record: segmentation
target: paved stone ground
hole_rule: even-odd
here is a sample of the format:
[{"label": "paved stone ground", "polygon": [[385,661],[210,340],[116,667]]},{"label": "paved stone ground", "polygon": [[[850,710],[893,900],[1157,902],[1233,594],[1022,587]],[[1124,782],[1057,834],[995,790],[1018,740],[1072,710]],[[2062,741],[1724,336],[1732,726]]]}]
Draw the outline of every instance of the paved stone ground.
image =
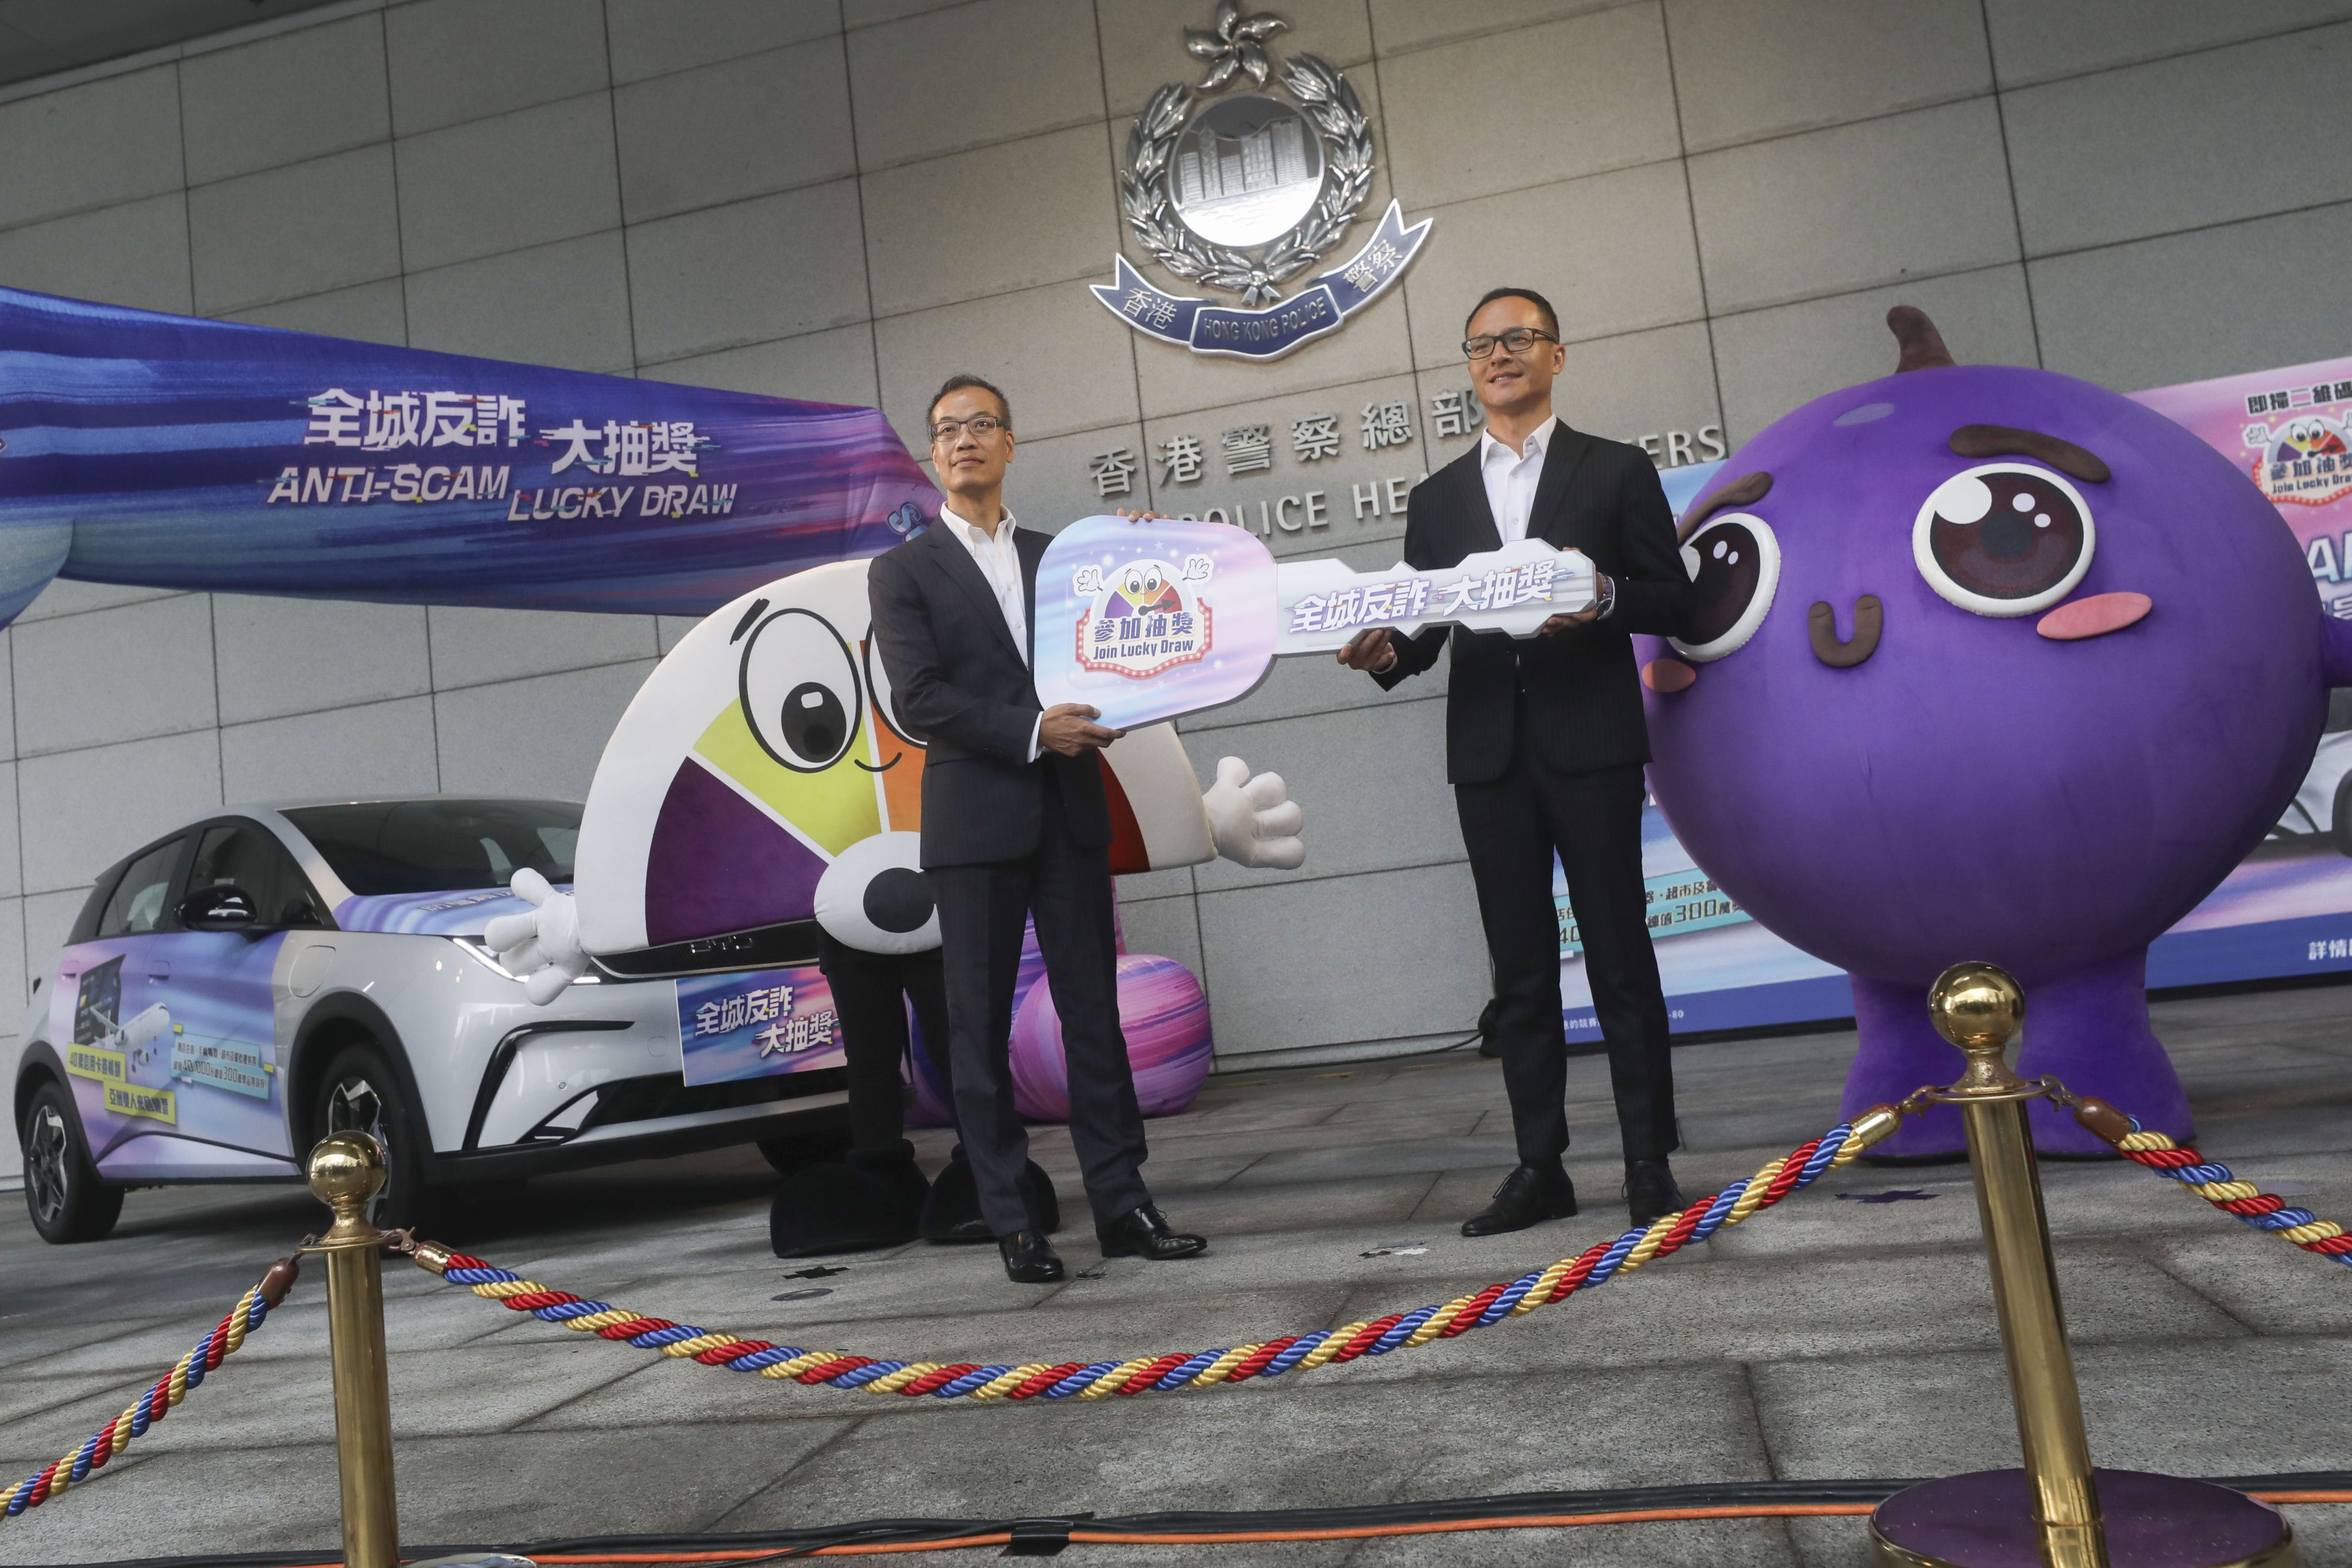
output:
[{"label": "paved stone ground", "polygon": [[[887,1515],[1251,1508],[1746,1479],[1921,1476],[2016,1463],[2016,1442],[1965,1167],[1846,1170],[1734,1233],[1572,1303],[1423,1350],[1225,1392],[984,1408],[802,1388],[658,1358],[520,1318],[399,1265],[387,1277],[403,1533],[415,1542],[519,1541],[574,1533],[796,1527]],[[1187,1265],[1100,1264],[1082,1226],[1062,1237],[1076,1279],[1051,1290],[1007,1285],[989,1251],[928,1247],[859,1257],[818,1283],[767,1255],[763,1219],[773,1179],[749,1150],[543,1180],[447,1237],[544,1282],[708,1327],[913,1360],[1061,1360],[1244,1342],[1438,1300],[1576,1251],[1622,1227],[1616,1137],[1598,1059],[1571,1064],[1572,1167],[1587,1212],[1533,1232],[1472,1243],[1456,1233],[1512,1160],[1498,1070],[1471,1056],[1217,1079],[1188,1116],[1153,1124],[1150,1179],[1172,1217],[1213,1237],[1213,1255]],[[2352,1468],[2352,1273],[2233,1224],[2134,1168],[2053,1163],[2043,1173],[2098,1460],[2196,1476]],[[67,1250],[42,1246],[12,1200],[0,1231],[0,1468],[26,1475],[119,1410],[322,1212],[299,1192],[275,1188],[134,1193],[111,1240]],[[0,1563],[49,1563],[316,1546],[338,1541],[321,1289],[313,1276],[242,1353],[104,1477],[0,1528]],[[2352,988],[2168,1002],[2157,1025],[2189,1082],[2206,1151],[2328,1215],[2352,1218]],[[1626,1526],[1297,1546],[1076,1549],[1085,1563],[1860,1564],[1859,1520]],[[1739,1175],[1832,1122],[1851,1035],[1830,1034],[1678,1049],[1687,1147],[1675,1164],[1692,1192]],[[2293,1510],[2310,1565],[2352,1564],[2352,1507]],[[1037,1139],[1073,1212],[1083,1211],[1066,1136]],[[1892,1188],[1931,1194],[1877,1205],[1832,1197]]]}]

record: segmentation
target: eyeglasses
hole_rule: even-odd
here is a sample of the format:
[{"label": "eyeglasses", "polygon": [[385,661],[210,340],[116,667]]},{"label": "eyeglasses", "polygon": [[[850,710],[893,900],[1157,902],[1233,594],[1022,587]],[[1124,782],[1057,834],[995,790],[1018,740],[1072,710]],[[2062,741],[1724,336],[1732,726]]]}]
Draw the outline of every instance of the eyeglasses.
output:
[{"label": "eyeglasses", "polygon": [[995,416],[983,414],[961,420],[949,419],[939,421],[930,431],[933,445],[954,442],[967,430],[976,437],[984,438],[1004,427],[1004,422]]},{"label": "eyeglasses", "polygon": [[1515,328],[1499,334],[1483,334],[1465,339],[1461,345],[1466,358],[1475,361],[1490,357],[1498,342],[1512,354],[1524,354],[1538,341],[1558,342],[1558,339],[1550,334],[1528,328]]}]

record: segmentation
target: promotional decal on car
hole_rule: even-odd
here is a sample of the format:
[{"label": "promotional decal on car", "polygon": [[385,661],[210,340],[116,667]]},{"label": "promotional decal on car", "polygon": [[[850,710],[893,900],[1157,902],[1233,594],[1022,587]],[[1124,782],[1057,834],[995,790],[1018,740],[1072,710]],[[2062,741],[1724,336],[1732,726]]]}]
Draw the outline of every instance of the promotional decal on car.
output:
[{"label": "promotional decal on car", "polygon": [[341,930],[396,934],[478,936],[489,921],[500,916],[526,912],[531,906],[502,888],[396,895],[356,896],[341,901],[333,913]]},{"label": "promotional decal on car", "polygon": [[840,1030],[828,984],[817,967],[811,966],[685,978],[676,983],[685,1083],[689,1086],[774,1076],[844,1065]]},{"label": "promotional decal on car", "polygon": [[[1101,303],[1137,331],[1197,353],[1271,361],[1336,331],[1399,278],[1428,236],[1431,219],[1408,226],[1392,200],[1370,237],[1351,257],[1326,267],[1287,299],[1280,296],[1285,282],[1324,262],[1354,222],[1369,195],[1375,163],[1371,122],[1344,73],[1310,53],[1277,59],[1268,41],[1289,25],[1273,14],[1244,15],[1235,0],[1220,0],[1212,30],[1185,30],[1185,49],[1209,67],[1197,87],[1169,82],[1155,93],[1131,128],[1118,179],[1121,206],[1139,246],[1176,279],[1240,296],[1239,308],[1157,289],[1123,256],[1114,258],[1114,280],[1088,287]],[[1244,75],[1253,87],[1278,86],[1285,96],[1224,90]]]},{"label": "promotional decal on car", "polygon": [[68,948],[59,959],[48,1026],[70,1083],[89,1149],[101,1172],[110,1176],[288,1173],[291,1154],[283,1117],[276,1050],[272,981],[283,934],[250,940],[239,933],[169,932],[97,941]]}]

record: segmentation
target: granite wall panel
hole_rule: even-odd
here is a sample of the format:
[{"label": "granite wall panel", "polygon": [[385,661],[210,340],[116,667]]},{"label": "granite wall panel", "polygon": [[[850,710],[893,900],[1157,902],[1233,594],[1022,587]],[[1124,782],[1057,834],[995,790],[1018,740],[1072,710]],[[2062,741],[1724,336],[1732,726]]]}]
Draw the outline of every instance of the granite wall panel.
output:
[{"label": "granite wall panel", "polygon": [[[1580,428],[1704,458],[1806,399],[1891,369],[1888,306],[1924,305],[1963,362],[2039,363],[2123,389],[2352,353],[2326,302],[2352,285],[2352,185],[2308,146],[2342,74],[2352,0],[2217,6],[2189,0],[1297,0],[1274,54],[1315,53],[1347,71],[1375,140],[1367,215],[1394,197],[1432,236],[1402,281],[1335,332],[1271,362],[1198,355],[1136,333],[1085,291],[1119,253],[1179,294],[1129,226],[1116,182],[1132,117],[1162,84],[1199,79],[1180,35],[1210,20],[1207,0],[407,0],[205,41],[180,58],[0,93],[0,284],[307,331],[880,408],[919,453],[928,396],[950,371],[979,370],[1013,392],[1022,442],[1007,500],[1033,527],[1124,506],[1226,516],[1265,531],[1273,550],[1377,566],[1397,557],[1412,485],[1475,444],[1445,418],[1469,381],[1454,345],[1469,302],[1498,281],[1549,292],[1569,345],[1557,405]],[[690,621],[316,604],[58,582],[1,637],[0,832],[0,1012],[55,947],[93,870],[228,795],[438,789],[579,795],[620,709]],[[1310,861],[1297,876],[1212,865],[1125,880],[1130,944],[1179,956],[1204,975],[1227,1064],[1370,1056],[1458,1039],[1485,999],[1486,971],[1440,757],[1444,670],[1387,696],[1328,660],[1285,662],[1250,697],[1181,725],[1202,777],[1228,752],[1283,773],[1307,812]],[[1369,236],[1361,220],[1318,252],[1318,267],[1345,263]],[[1297,426],[1328,416],[1336,444],[1303,457]],[[1365,447],[1367,407],[1412,438]],[[1263,468],[1225,439],[1266,426]],[[1358,928],[1411,932],[1385,944],[1335,940]],[[1170,458],[1197,440],[1198,477]]]}]

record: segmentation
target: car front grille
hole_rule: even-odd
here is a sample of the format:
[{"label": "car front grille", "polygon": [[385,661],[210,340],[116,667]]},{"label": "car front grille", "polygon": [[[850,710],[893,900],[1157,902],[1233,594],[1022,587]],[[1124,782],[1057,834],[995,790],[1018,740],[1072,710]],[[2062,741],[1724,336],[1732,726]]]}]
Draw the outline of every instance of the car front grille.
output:
[{"label": "car front grille", "polygon": [[522,1141],[530,1144],[562,1142],[597,1127],[683,1116],[813,1097],[846,1089],[846,1068],[838,1067],[801,1071],[780,1076],[695,1086],[686,1086],[679,1071],[608,1081],[594,1091],[594,1104],[575,1127],[558,1127],[543,1122]]}]

